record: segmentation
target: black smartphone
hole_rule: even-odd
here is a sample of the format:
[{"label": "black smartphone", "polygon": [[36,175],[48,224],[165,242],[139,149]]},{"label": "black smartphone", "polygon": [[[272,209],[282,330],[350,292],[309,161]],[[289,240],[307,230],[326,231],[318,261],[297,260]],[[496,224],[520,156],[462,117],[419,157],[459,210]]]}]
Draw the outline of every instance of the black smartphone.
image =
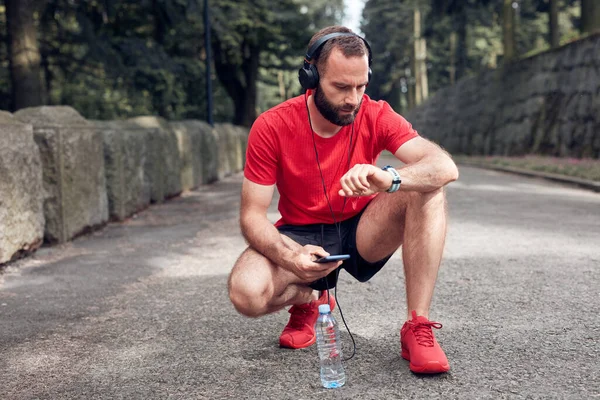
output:
[{"label": "black smartphone", "polygon": [[343,254],[339,255],[332,255],[320,258],[315,261],[317,263],[323,263],[334,262],[342,260],[346,260],[350,258],[350,255],[346,254]]}]

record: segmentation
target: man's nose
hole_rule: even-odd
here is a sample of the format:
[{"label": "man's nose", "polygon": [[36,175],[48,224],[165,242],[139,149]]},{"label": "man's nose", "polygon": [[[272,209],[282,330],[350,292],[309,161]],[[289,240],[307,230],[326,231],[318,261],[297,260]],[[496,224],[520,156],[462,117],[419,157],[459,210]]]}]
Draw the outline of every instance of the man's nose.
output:
[{"label": "man's nose", "polygon": [[358,92],[355,88],[348,91],[346,96],[345,103],[354,107],[358,105],[359,98],[358,100]]}]

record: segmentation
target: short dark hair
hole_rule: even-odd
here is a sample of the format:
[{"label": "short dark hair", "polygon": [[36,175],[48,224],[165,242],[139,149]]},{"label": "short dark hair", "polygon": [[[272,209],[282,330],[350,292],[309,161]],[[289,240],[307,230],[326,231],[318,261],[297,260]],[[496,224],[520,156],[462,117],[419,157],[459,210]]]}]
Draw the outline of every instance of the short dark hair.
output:
[{"label": "short dark hair", "polygon": [[[312,58],[314,64],[319,72],[320,76],[325,72],[325,65],[331,53],[334,48],[339,48],[346,57],[361,57],[368,54],[368,50],[363,40],[357,36],[341,36],[330,39],[322,45],[320,49],[316,51]],[[331,26],[322,29],[313,35],[308,45],[307,49],[309,49],[317,40],[326,35],[339,32],[350,33],[355,33],[351,30],[343,26]]]}]

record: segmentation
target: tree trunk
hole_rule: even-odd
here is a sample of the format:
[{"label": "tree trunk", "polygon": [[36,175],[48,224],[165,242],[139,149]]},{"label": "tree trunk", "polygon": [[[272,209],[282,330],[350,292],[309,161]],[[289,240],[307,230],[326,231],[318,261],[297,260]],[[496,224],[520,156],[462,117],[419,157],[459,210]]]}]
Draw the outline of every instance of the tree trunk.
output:
[{"label": "tree trunk", "polygon": [[[53,101],[51,94],[52,92],[52,84],[54,80],[54,76],[50,68],[50,63],[49,58],[52,52],[52,46],[41,42],[40,45],[40,49],[41,59],[40,64],[42,72],[42,82],[45,86],[46,101],[45,102],[46,105],[52,105]],[[50,37],[51,33],[51,25],[55,22],[54,17],[57,7],[56,2],[49,2],[45,7],[40,19],[39,30],[40,37]]]},{"label": "tree trunk", "polygon": [[284,73],[281,69],[277,72],[278,82],[279,94],[281,101],[285,101],[286,99],[286,88],[284,80]]},{"label": "tree trunk", "polygon": [[428,97],[428,84],[427,67],[427,63],[426,56],[427,52],[426,39],[421,37],[420,42],[420,51],[419,56],[421,60],[420,63],[420,71],[421,91],[422,101],[425,101]]},{"label": "tree trunk", "polygon": [[7,24],[9,59],[12,87],[12,110],[15,111],[22,108],[42,105],[46,103],[46,92],[42,77],[40,63],[41,58],[37,36],[37,27],[34,20],[34,14],[37,5],[35,0],[5,0]]},{"label": "tree trunk", "polygon": [[41,52],[41,70],[43,71],[43,75],[42,82],[45,86],[46,100],[44,104],[48,105],[52,104],[52,99],[50,98],[51,88],[52,83],[53,79],[52,73],[50,69],[50,66],[47,52]]},{"label": "tree trunk", "polygon": [[467,75],[468,52],[467,33],[467,23],[468,25],[466,10],[466,6],[459,10],[458,18],[457,37],[458,41],[457,46],[457,57],[456,80],[458,80]]},{"label": "tree trunk", "polygon": [[456,81],[456,65],[457,43],[457,34],[453,31],[450,35],[450,64],[449,68],[450,80],[450,85],[454,85]]},{"label": "tree trunk", "polygon": [[406,76],[407,84],[407,95],[408,111],[416,106],[415,99],[415,95],[414,84],[412,75],[412,71],[413,72],[411,68],[409,68],[404,72],[407,72]]},{"label": "tree trunk", "polygon": [[550,0],[549,15],[549,22],[550,44],[552,48],[558,47],[560,43],[560,37],[558,19],[558,0]]},{"label": "tree trunk", "polygon": [[164,18],[163,9],[162,11],[161,5],[158,0],[153,0],[152,3],[153,14],[154,24],[154,38],[156,42],[162,45],[164,41],[166,33],[166,26]]},{"label": "tree trunk", "polygon": [[243,60],[243,64],[239,66],[229,61],[217,37],[212,43],[214,57],[215,69],[219,80],[233,101],[235,107],[233,123],[237,125],[246,126],[250,127],[256,118],[256,107],[257,81],[259,66],[260,47],[256,45],[251,45],[247,43],[242,43],[242,52],[245,56]]},{"label": "tree trunk", "polygon": [[421,33],[422,29],[422,17],[419,9],[415,8],[414,11],[414,40],[412,60],[413,60],[412,67],[414,74],[415,81],[414,90],[414,95],[415,105],[419,105],[428,98],[428,86],[426,62],[426,39],[422,37]]},{"label": "tree trunk", "polygon": [[515,36],[515,24],[514,11],[512,6],[513,0],[503,0],[503,36],[504,58],[504,62],[509,62],[514,59],[516,55]]},{"label": "tree trunk", "polygon": [[414,73],[415,83],[413,87],[414,89],[414,95],[415,105],[419,105],[422,101],[422,86],[420,69],[421,69],[421,56],[420,52],[421,48],[421,18],[420,11],[415,8],[413,13],[414,31],[414,38],[412,59],[413,61],[412,65],[412,69]]},{"label": "tree trunk", "polygon": [[598,4],[598,0],[581,0],[581,29],[582,33],[590,33],[596,30],[600,30],[600,4]]},{"label": "tree trunk", "polygon": [[260,54],[260,48],[256,45],[250,44],[246,44],[246,51],[242,54],[248,54],[248,56],[245,60],[243,67],[246,86],[244,93],[243,92],[244,103],[241,110],[236,110],[236,124],[242,126],[251,127],[256,117],[257,78],[258,78]]}]

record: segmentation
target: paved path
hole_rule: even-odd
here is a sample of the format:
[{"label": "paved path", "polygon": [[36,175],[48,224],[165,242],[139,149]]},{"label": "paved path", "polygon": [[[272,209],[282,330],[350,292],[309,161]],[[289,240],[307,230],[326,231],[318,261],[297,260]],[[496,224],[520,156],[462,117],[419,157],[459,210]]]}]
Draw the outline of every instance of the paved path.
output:
[{"label": "paved path", "polygon": [[[415,398],[475,399],[528,398],[583,399],[600,397],[600,299],[600,194],[502,173],[462,167],[460,180],[448,187],[451,221],[445,254],[431,316],[445,325],[437,334],[451,362],[451,373],[430,377],[414,376],[399,355],[399,331],[404,313],[403,271],[398,253],[373,281],[361,285],[342,272],[337,296],[357,343],[357,355],[346,364],[348,380],[343,389],[328,391],[319,387],[316,347],[293,352],[277,348],[277,337],[289,315],[285,311],[256,320],[240,317],[227,300],[226,275],[245,244],[238,231],[237,214],[241,176],[236,176],[147,210],[127,222],[112,225],[62,246],[43,248],[33,256],[13,264],[0,275],[0,399],[310,399],[315,398],[398,399]],[[345,353],[349,355],[349,336],[344,332]],[[278,217],[274,207],[270,218]]]}]

